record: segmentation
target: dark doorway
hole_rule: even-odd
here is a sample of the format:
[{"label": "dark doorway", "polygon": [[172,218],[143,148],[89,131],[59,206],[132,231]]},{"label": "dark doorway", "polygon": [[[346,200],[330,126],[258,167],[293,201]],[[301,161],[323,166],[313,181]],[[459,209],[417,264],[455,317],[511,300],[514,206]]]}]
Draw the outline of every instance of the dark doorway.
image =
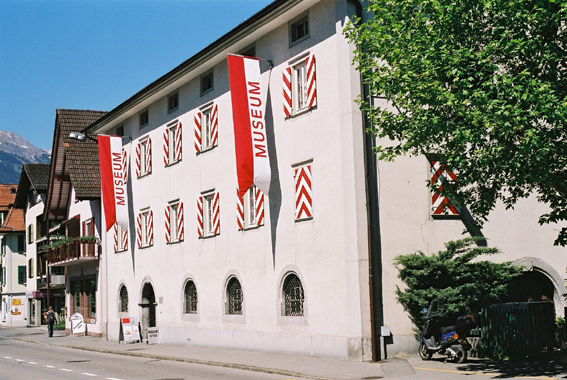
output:
[{"label": "dark doorway", "polygon": [[553,284],[547,276],[540,272],[535,270],[533,271],[525,272],[512,281],[509,296],[508,302],[520,302],[543,301],[553,301],[554,297],[554,291],[555,289]]},{"label": "dark doorway", "polygon": [[156,313],[156,309],[155,294],[152,285],[149,283],[145,283],[142,292],[142,299],[140,305],[142,309],[141,326],[141,333],[143,339],[147,339],[147,331],[149,327],[156,327],[156,318],[155,320]]}]

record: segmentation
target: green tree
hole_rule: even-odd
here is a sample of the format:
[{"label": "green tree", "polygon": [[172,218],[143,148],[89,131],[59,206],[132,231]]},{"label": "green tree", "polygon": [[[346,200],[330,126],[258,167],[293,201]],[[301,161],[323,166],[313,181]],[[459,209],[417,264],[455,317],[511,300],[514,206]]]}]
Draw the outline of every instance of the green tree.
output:
[{"label": "green tree", "polygon": [[[467,206],[479,228],[499,200],[511,209],[518,200],[536,194],[539,201],[549,205],[549,212],[539,217],[539,223],[563,223],[567,217],[567,0],[368,0],[367,10],[374,16],[363,22],[349,23],[344,32],[356,46],[355,61],[369,89],[369,98],[383,97],[389,101],[390,109],[373,106],[368,99],[360,99],[361,108],[369,118],[377,137],[393,140],[395,144],[376,147],[379,160],[391,160],[400,155],[435,155],[441,157],[449,169],[458,175],[458,186],[445,186],[444,193],[455,202]],[[567,228],[560,225],[556,245],[567,246]]]},{"label": "green tree", "polygon": [[493,255],[499,253],[498,248],[479,247],[475,245],[478,238],[469,237],[460,240],[447,242],[445,246],[446,250],[429,255],[419,252],[397,256],[394,260],[394,264],[398,267],[399,273],[398,277],[405,283],[406,288],[402,290],[398,287],[396,291],[397,298],[408,313],[417,333],[425,326],[425,315],[422,310],[429,307],[434,299],[445,306],[443,311],[447,318],[447,323],[454,324],[458,316],[479,312],[482,308],[494,303],[502,302],[508,294],[508,285],[513,278],[521,274],[521,267],[513,266],[508,263],[496,263],[488,261],[471,261],[476,258],[483,255]]}]

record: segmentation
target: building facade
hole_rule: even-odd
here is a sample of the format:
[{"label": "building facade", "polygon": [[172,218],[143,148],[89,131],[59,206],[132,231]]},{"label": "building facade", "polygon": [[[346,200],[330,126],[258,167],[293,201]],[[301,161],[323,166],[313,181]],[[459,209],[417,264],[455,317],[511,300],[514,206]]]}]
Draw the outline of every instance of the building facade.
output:
[{"label": "building facade", "polygon": [[[97,288],[102,294],[99,328],[107,339],[120,340],[120,318],[138,318],[145,338],[148,328],[158,326],[161,342],[284,352],[337,357],[353,360],[375,360],[400,352],[416,352],[417,345],[409,318],[395,298],[395,286],[401,286],[393,260],[396,255],[418,251],[431,253],[442,249],[445,242],[461,238],[467,223],[466,209],[452,209],[426,186],[440,175],[451,176],[431,157],[402,157],[391,163],[376,163],[370,147],[383,141],[373,141],[364,133],[367,125],[355,101],[364,91],[360,75],[352,64],[353,49],[342,33],[349,16],[362,12],[358,1],[336,0],[277,0],[252,17],[85,128],[83,133],[121,135],[128,188],[130,228],[101,225],[102,249]],[[566,249],[552,246],[555,226],[539,226],[536,219],[546,208],[530,197],[509,212],[499,204],[482,231],[489,245],[499,247],[504,253],[492,260],[517,262],[526,268],[526,283],[538,282],[541,289],[530,296],[526,289],[517,296],[554,300],[558,315],[564,312]],[[266,91],[266,132],[272,179],[268,195],[253,187],[242,199],[237,194],[236,158],[227,54],[240,54],[260,58],[262,86]],[[393,335],[387,340],[381,339],[381,326],[387,326]]]}]

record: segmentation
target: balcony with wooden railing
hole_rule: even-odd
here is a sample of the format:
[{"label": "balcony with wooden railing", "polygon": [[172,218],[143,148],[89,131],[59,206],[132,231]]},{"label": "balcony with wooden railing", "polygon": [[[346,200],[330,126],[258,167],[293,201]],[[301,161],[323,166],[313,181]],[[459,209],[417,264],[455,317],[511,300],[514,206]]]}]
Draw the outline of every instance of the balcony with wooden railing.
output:
[{"label": "balcony with wooden railing", "polygon": [[94,237],[88,236],[90,237],[68,238],[63,240],[47,248],[47,262],[49,266],[68,266],[100,259],[100,246],[97,239]]}]

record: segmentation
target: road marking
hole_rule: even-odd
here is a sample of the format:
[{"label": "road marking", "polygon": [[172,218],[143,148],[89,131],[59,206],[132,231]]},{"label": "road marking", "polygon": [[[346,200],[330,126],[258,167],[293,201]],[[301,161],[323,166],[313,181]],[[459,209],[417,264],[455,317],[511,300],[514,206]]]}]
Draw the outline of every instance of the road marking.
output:
[{"label": "road marking", "polygon": [[[450,373],[454,373],[464,375],[476,375],[492,377],[499,376],[503,374],[494,372],[495,373],[489,373],[471,372],[465,371],[449,370],[437,369],[421,367],[412,367],[416,370],[432,371],[439,372]],[[557,377],[549,377],[543,376],[539,377],[535,376],[517,376],[515,377],[526,379],[550,380],[557,380]]]},{"label": "road marking", "polygon": [[86,373],[81,373],[81,375],[84,375],[93,377],[97,377],[97,376],[96,374]]},{"label": "road marking", "polygon": [[106,380],[122,380],[124,379],[112,378],[106,378]]},{"label": "road marking", "polygon": [[35,362],[27,362],[28,364],[37,365],[37,363]]},{"label": "road marking", "polygon": [[73,372],[74,371],[70,369],[60,368],[61,371],[69,372]]},{"label": "road marking", "polygon": [[57,367],[54,366],[48,365],[45,365],[45,367],[53,369]]},{"label": "road marking", "polygon": [[15,361],[20,362],[24,362],[24,360],[20,359],[14,359]]},{"label": "road marking", "polygon": [[12,359],[12,357],[4,357],[4,359]]}]

